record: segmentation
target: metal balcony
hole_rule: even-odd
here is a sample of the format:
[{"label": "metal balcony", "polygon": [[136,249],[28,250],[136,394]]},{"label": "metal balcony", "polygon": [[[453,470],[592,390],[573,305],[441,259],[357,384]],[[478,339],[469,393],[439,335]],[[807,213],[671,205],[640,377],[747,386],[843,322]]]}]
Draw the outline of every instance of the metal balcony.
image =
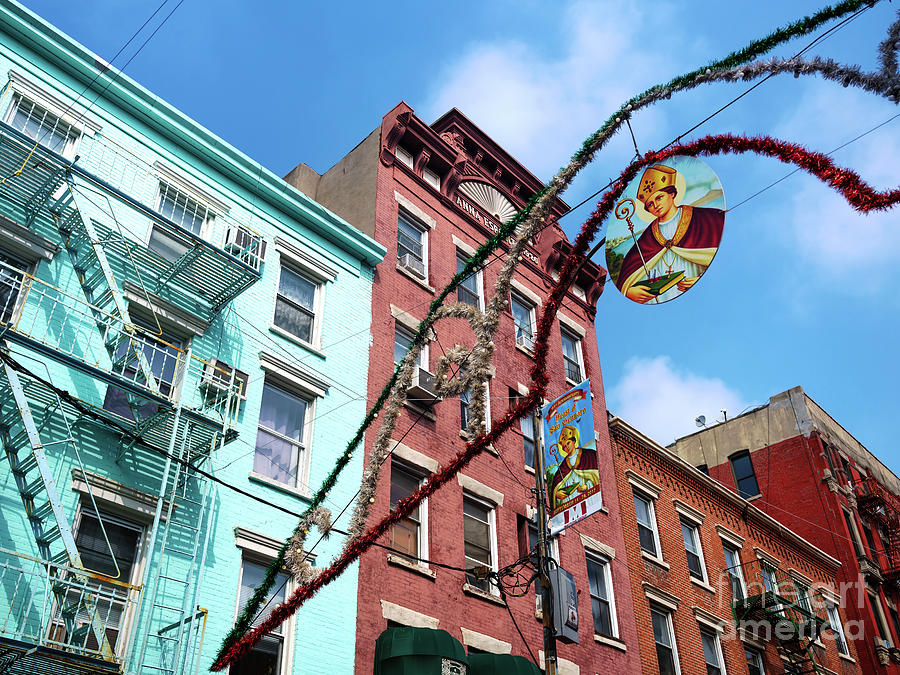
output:
[{"label": "metal balcony", "polygon": [[891,492],[874,478],[867,477],[853,483],[859,513],[868,520],[879,525],[886,559],[880,570],[882,581],[900,586],[900,498]]},{"label": "metal balcony", "polygon": [[[138,605],[141,588],[100,575],[0,548],[0,607],[7,609],[0,610],[0,669],[5,673],[26,675],[119,672],[126,649],[127,637],[123,632]],[[97,620],[113,648],[113,654],[104,654],[90,630],[85,628]]]}]

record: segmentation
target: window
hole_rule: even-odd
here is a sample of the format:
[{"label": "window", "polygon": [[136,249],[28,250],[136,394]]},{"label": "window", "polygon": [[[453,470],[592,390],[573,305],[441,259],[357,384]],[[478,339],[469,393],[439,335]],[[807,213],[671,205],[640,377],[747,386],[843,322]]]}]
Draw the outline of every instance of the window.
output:
[{"label": "window", "polygon": [[746,595],[739,550],[727,544],[723,543],[723,548],[727,571],[731,585],[733,597],[735,601],[744,599]]},{"label": "window", "polygon": [[862,545],[851,513],[842,509],[845,521],[856,556],[860,557],[864,556]]},{"label": "window", "polygon": [[813,614],[812,603],[809,595],[810,591],[809,587],[804,583],[795,580],[795,590],[797,597],[797,603],[801,608],[810,614]]},{"label": "window", "polygon": [[701,581],[705,581],[705,573],[698,527],[694,524],[681,519],[681,526],[690,576]]},{"label": "window", "polygon": [[882,608],[879,595],[869,590],[868,594],[875,618],[879,636],[882,640],[887,642],[892,643],[890,631],[887,624],[887,621]]},{"label": "window", "polygon": [[709,469],[707,464],[701,464],[696,467],[698,471],[699,471],[704,474],[704,475],[709,476]]},{"label": "window", "polygon": [[8,323],[16,313],[19,298],[19,294],[23,287],[23,271],[28,272],[30,266],[0,250],[0,322]]},{"label": "window", "polygon": [[[469,412],[471,401],[471,395],[470,390],[467,390],[460,394],[460,430],[466,433],[469,429]],[[487,383],[485,383],[485,429],[490,430],[490,397]]]},{"label": "window", "polygon": [[760,566],[762,579],[765,592],[778,595],[779,591],[778,587],[776,569],[768,563],[761,562]]},{"label": "window", "polygon": [[529,413],[520,419],[520,426],[523,436],[524,453],[525,465],[535,469],[535,458],[536,446],[534,426],[534,419]]},{"label": "window", "polygon": [[427,278],[426,252],[426,228],[408,215],[401,209],[398,216],[398,265],[421,279]]},{"label": "window", "polygon": [[439,175],[435,172],[427,168],[423,168],[423,179],[430,185],[439,191],[441,187],[441,180]]},{"label": "window", "polygon": [[749,451],[744,450],[734,454],[729,458],[732,468],[737,489],[740,496],[746,498],[759,494],[758,486]]},{"label": "window", "polygon": [[534,343],[535,313],[535,306],[515,293],[511,293],[511,310],[513,317],[515,326],[516,344],[529,350],[533,349]]},{"label": "window", "polygon": [[[156,209],[160,214],[185,230],[198,236],[206,236],[215,218],[214,214],[205,206],[192,198],[186,193],[173,187],[167,183],[160,181]],[[167,231],[162,226],[153,223],[147,246],[169,261],[174,262],[183,256],[191,247],[187,241]]]},{"label": "window", "polygon": [[[143,526],[126,519],[99,512],[86,505],[82,505],[74,534],[75,542],[85,568],[125,583],[136,583],[138,554],[143,536]],[[95,580],[91,585],[105,592],[97,601],[95,607],[96,615],[106,627],[106,635],[111,646],[115,647],[120,633],[124,627],[123,620],[126,606],[122,588],[116,585]],[[80,607],[77,619],[78,624],[89,622],[90,618],[83,603],[88,599],[80,588],[72,586],[67,595],[67,604]],[[91,632],[88,648],[97,648],[96,639]],[[55,625],[53,631],[65,631],[63,625]],[[54,639],[63,639],[60,634]]]},{"label": "window", "polygon": [[[395,327],[394,363],[399,364],[413,343],[414,331],[396,322]],[[427,345],[423,345],[419,353],[416,364],[422,369],[427,371]]]},{"label": "window", "polygon": [[[481,309],[481,272],[477,271],[462,280],[457,289],[458,301],[466,303],[478,309]],[[457,252],[457,274],[463,270],[468,259],[466,255]]]},{"label": "window", "polygon": [[279,287],[276,296],[274,320],[275,325],[303,341],[311,344],[315,342],[317,297],[320,289],[320,284],[306,276],[282,265],[280,273]]},{"label": "window", "polygon": [[561,328],[561,336],[563,357],[565,368],[566,378],[573,382],[578,383],[583,380],[583,375],[581,349],[581,340],[564,328]]},{"label": "window", "polygon": [[671,620],[671,613],[652,605],[650,609],[659,670],[660,675],[676,675],[680,672],[677,663],[677,654]]},{"label": "window", "polygon": [[[477,567],[485,567],[490,570],[494,570],[496,560],[494,552],[495,547],[494,536],[494,509],[492,505],[464,492],[463,499],[463,510],[465,566],[467,570]],[[487,592],[496,592],[492,584],[486,579],[477,579],[474,573],[466,573],[466,583]]]},{"label": "window", "polygon": [[[140,366],[139,349],[157,383],[160,395],[171,398],[183,351],[184,342],[178,338],[165,334],[155,336],[156,330],[145,326],[142,330],[136,330],[131,341],[123,331],[113,361],[113,370],[126,379],[139,384],[144,382],[143,373]],[[159,409],[157,404],[137,397],[127,395],[123,389],[110,384],[107,390],[103,406],[105,410],[112,412],[126,419],[135,421],[135,412],[143,419],[154,415]]]},{"label": "window", "polygon": [[853,475],[850,462],[842,455],[840,455],[840,459],[842,466],[844,477],[845,482],[848,486],[852,484],[853,480]]},{"label": "window", "polygon": [[724,659],[721,651],[721,647],[718,634],[702,629],[700,630],[701,638],[706,666],[706,671],[707,675],[721,675],[724,673],[723,664]]},{"label": "window", "polygon": [[264,385],[259,418],[259,424],[255,450],[253,472],[289,486],[305,486],[305,466],[308,462],[304,438],[304,430],[310,401],[276,386],[267,379]]},{"label": "window", "polygon": [[[282,624],[266,635],[239,661],[230,666],[230,675],[280,675],[284,672],[285,650],[285,624]],[[242,609],[247,603],[257,586],[262,583],[266,570],[266,566],[247,560],[242,561],[239,588],[238,607]],[[272,587],[263,604],[264,608],[254,620],[252,626],[257,626],[267,619],[277,604],[284,602],[287,594],[288,576],[285,572],[279,572]]]},{"label": "window", "polygon": [[74,156],[75,143],[79,135],[77,129],[46,109],[23,97],[19,94],[15,94],[5,121],[13,128],[24,133],[39,144],[58,154],[70,159]]},{"label": "window", "polygon": [[616,623],[614,613],[614,607],[612,603],[612,587],[609,560],[588,554],[586,559],[591,603],[595,634],[613,637],[617,636]]},{"label": "window", "polygon": [[764,667],[761,653],[754,650],[748,649],[745,648],[745,656],[749,675],[765,675]]},{"label": "window", "polygon": [[657,544],[658,538],[656,531],[655,515],[652,500],[635,491],[633,494],[641,549],[647,553],[654,557],[660,557],[659,549]]},{"label": "window", "polygon": [[398,144],[395,149],[395,155],[402,163],[407,165],[411,170],[414,166],[414,159],[412,153],[403,147]]},{"label": "window", "polygon": [[862,527],[870,553],[870,558],[877,563],[878,559],[878,552],[875,535],[870,524],[862,520]]},{"label": "window", "polygon": [[845,655],[849,656],[849,651],[839,614],[835,603],[826,603],[826,608],[829,624],[834,636],[836,647],[839,653]]},{"label": "window", "polygon": [[900,639],[900,615],[899,615],[896,607],[889,605],[888,610],[892,620],[898,639]]},{"label": "window", "polygon": [[[410,558],[424,558],[424,536],[423,517],[426,512],[424,501],[410,514],[392,527],[390,538],[390,546],[398,552]],[[395,508],[400,500],[410,496],[420,487],[422,480],[421,474],[392,459],[391,466],[390,490],[391,510]]]}]

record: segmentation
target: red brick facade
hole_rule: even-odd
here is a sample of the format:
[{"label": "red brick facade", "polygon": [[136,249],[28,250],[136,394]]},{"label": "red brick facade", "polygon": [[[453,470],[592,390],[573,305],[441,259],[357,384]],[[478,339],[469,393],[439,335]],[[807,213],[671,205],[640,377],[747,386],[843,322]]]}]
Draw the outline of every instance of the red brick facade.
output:
[{"label": "red brick facade", "polygon": [[[748,656],[762,659],[765,674],[786,672],[775,637],[750,630],[738,630],[732,604],[734,597],[725,546],[739,556],[741,584],[746,598],[764,591],[762,563],[775,570],[779,596],[796,600],[797,584],[809,587],[812,611],[827,621],[826,601],[836,606],[838,561],[787,530],[769,516],[615,417],[610,419],[610,431],[623,525],[643,673],[660,673],[650,607],[669,617],[681,674],[708,672],[701,631],[717,636],[719,668],[732,675],[749,673]],[[811,645],[823,672],[848,673],[870,672],[862,668],[852,641],[845,656],[839,655],[833,633],[826,629],[818,642]],[[650,505],[650,523],[654,538],[644,531],[644,548],[638,523],[638,504],[635,495]],[[683,523],[694,536],[696,561],[692,575]],[[843,627],[848,619],[839,609]]]},{"label": "red brick facade", "polygon": [[[498,218],[459,187],[468,180],[491,186],[517,209],[542,186],[534,177],[455,109],[430,126],[418,119],[409,107],[402,103],[384,117],[382,126],[328,173],[311,179],[308,168],[298,166],[288,179],[361,228],[372,227],[375,237],[390,253],[375,270],[369,396],[374,398],[393,372],[395,331],[419,323],[438,291],[457,273],[457,254],[468,255],[491,235]],[[614,640],[594,636],[585,542],[624,559],[624,546],[606,424],[606,412],[594,324],[595,306],[605,279],[603,268],[588,264],[565,301],[551,336],[548,361],[551,380],[548,395],[556,397],[572,385],[565,378],[560,325],[580,341],[582,372],[591,378],[604,509],[558,538],[559,563],[575,577],[580,594],[580,645],[560,645],[561,673],[632,673],[639,669],[627,574],[623,565],[611,565],[617,619]],[[414,564],[377,547],[360,559],[356,673],[372,672],[376,637],[392,623],[442,628],[471,648],[529,656],[500,598],[468,586],[464,573],[425,564]],[[467,467],[460,479],[444,487],[423,509],[421,557],[460,568],[465,567],[463,501],[466,492],[492,511],[492,567],[508,565],[528,551],[526,521],[534,511],[534,473],[525,468],[523,435],[516,429],[497,442],[495,454],[484,453]],[[423,476],[462,450],[460,401],[454,398],[423,408],[407,405],[393,437],[401,443],[392,457],[396,465]],[[533,361],[527,345],[518,345],[512,313],[504,312],[495,339],[495,373],[489,384],[490,409],[495,418],[508,408],[510,396],[526,390]],[[514,293],[539,309],[553,283],[552,275],[570,246],[558,225],[540,232],[515,273]],[[453,319],[437,323],[425,364],[432,373],[441,354],[456,345],[472,345],[475,337],[466,322]],[[526,597],[509,597],[509,607],[535,656],[542,647],[542,627],[536,616],[533,587]],[[423,273],[393,254],[398,248],[398,219],[401,213],[423,233]],[[374,518],[390,510],[391,470],[386,466],[373,509]],[[372,213],[334,197],[340,181],[363,200],[372,199]],[[494,260],[483,270],[482,297],[490,294],[501,264]],[[560,201],[554,211],[559,216],[568,208]],[[373,440],[367,435],[367,457]]]}]

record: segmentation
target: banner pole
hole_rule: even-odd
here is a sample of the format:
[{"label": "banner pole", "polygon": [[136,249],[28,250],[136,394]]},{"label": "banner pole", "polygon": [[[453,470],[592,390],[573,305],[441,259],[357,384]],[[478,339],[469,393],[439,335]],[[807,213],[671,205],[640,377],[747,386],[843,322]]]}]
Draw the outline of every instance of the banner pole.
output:
[{"label": "banner pole", "polygon": [[557,675],[557,663],[556,640],[554,632],[551,592],[548,574],[548,560],[547,531],[548,523],[545,497],[543,447],[541,411],[540,406],[532,416],[535,444],[535,475],[537,499],[538,563],[538,569],[541,586],[544,651],[544,671],[546,675]]}]

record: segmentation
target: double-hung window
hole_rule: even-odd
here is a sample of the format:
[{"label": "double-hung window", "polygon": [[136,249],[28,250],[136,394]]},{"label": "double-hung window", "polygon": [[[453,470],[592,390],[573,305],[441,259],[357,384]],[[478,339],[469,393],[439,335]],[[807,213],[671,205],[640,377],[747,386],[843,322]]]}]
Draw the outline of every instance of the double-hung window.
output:
[{"label": "double-hung window", "polygon": [[740,496],[746,498],[759,494],[759,489],[749,451],[743,450],[733,454],[729,458],[733,472],[735,483]]},{"label": "double-hung window", "polygon": [[582,365],[582,357],[581,342],[580,338],[575,335],[562,327],[561,334],[562,350],[566,376],[567,380],[577,384],[582,381],[584,373]]},{"label": "double-hung window", "polygon": [[[415,333],[413,330],[399,323],[395,323],[395,329],[394,352],[394,363],[399,364],[403,359],[408,350],[412,346]],[[427,371],[427,344],[425,344],[420,351],[415,365]]]},{"label": "double-hung window", "polygon": [[515,327],[516,344],[529,350],[533,350],[534,342],[535,320],[535,307],[532,303],[515,293],[511,293],[511,310],[514,321]]},{"label": "double-hung window", "polygon": [[401,209],[398,216],[398,246],[397,253],[399,266],[407,270],[417,277],[423,280],[427,278],[427,229]]},{"label": "double-hung window", "polygon": [[724,661],[718,634],[701,628],[701,638],[706,668],[707,675],[723,675],[724,671],[723,663]]},{"label": "double-hung window", "polygon": [[79,133],[75,127],[50,111],[17,93],[14,97],[6,117],[6,123],[15,129],[24,133],[34,141],[56,153],[70,159],[74,156],[75,146]]},{"label": "double-hung window", "polygon": [[829,625],[833,633],[836,647],[839,653],[848,656],[850,655],[836,603],[826,602],[826,609]]},{"label": "double-hung window", "polygon": [[634,490],[633,495],[641,550],[656,558],[661,558],[658,543],[658,534],[657,534],[653,500]]},{"label": "double-hung window", "polygon": [[749,675],[765,675],[765,671],[761,652],[747,648],[745,648],[745,656]]},{"label": "double-hung window", "polygon": [[25,286],[22,272],[28,272],[31,266],[26,264],[3,251],[0,251],[0,322],[9,323],[16,314],[19,302],[20,292]]},{"label": "double-hung window", "polygon": [[311,402],[266,380],[263,390],[253,468],[255,473],[292,487],[301,487],[305,485],[305,476],[308,459],[305,442],[305,431],[307,415]]},{"label": "double-hung window", "polygon": [[[467,493],[463,493],[464,548],[465,552],[465,567],[468,571],[478,567],[482,567],[492,570],[496,570],[495,533],[494,535],[495,510],[492,504]],[[466,583],[487,592],[496,592],[494,586],[485,578],[479,580],[473,572],[466,572]]]},{"label": "double-hung window", "polygon": [[689,572],[690,576],[701,581],[706,580],[702,551],[699,534],[699,529],[696,524],[690,522],[682,519],[680,523],[686,552]]},{"label": "double-hung window", "polygon": [[280,272],[279,287],[276,296],[274,319],[274,325],[304,342],[312,344],[316,341],[316,318],[318,298],[321,284],[305,275],[286,266],[282,266]]},{"label": "double-hung window", "polygon": [[[285,672],[285,624],[281,624],[272,631],[268,633],[241,659],[230,666],[230,675],[281,675]],[[267,566],[243,559],[240,573],[238,608],[242,610],[265,577]],[[267,595],[262,609],[254,620],[252,626],[258,626],[267,619],[276,606],[285,600],[289,580],[286,573],[279,572],[271,589]]]},{"label": "double-hung window", "polygon": [[[424,501],[398,523],[393,526],[390,537],[391,549],[408,558],[416,560],[417,564],[424,564],[415,559],[425,558],[425,516],[427,509]],[[390,492],[391,509],[395,509],[399,501],[410,496],[418,490],[422,482],[423,477],[421,473],[393,459],[391,463]]]},{"label": "double-hung window", "polygon": [[[214,213],[207,207],[184,192],[160,180],[156,209],[161,215],[187,231],[199,237],[206,237],[215,219]],[[148,247],[170,262],[178,261],[191,247],[189,241],[154,223],[149,236]]]},{"label": "double-hung window", "polygon": [[[532,414],[527,414],[520,418],[519,422],[520,428],[523,438],[524,460],[525,466],[534,469],[535,465],[536,440],[535,437],[534,420]],[[520,400],[520,394],[516,391],[510,388],[509,393],[510,408],[516,406]]]},{"label": "double-hung window", "polygon": [[805,583],[795,580],[794,583],[794,588],[797,599],[798,606],[810,614],[813,614],[812,605],[810,595],[810,588]]},{"label": "double-hung window", "polygon": [[617,637],[617,629],[613,598],[609,560],[589,554],[586,558],[594,629],[595,634],[611,637]]},{"label": "double-hung window", "polygon": [[[460,430],[464,432],[469,432],[470,420],[471,390],[466,390],[460,394]],[[487,382],[485,385],[485,429],[490,429],[490,397]]]},{"label": "double-hung window", "polygon": [[723,543],[723,547],[726,569],[730,582],[734,601],[743,600],[746,596],[745,586],[742,569],[739,550],[726,543]]},{"label": "double-hung window", "polygon": [[674,635],[671,612],[651,604],[650,610],[659,670],[660,675],[678,675],[680,672]]},{"label": "double-hung window", "polygon": [[[477,309],[481,309],[481,271],[476,271],[461,281],[457,289],[457,298],[459,302],[463,302],[472,306]],[[457,252],[457,274],[461,272],[464,268],[468,259],[465,254]]]}]

